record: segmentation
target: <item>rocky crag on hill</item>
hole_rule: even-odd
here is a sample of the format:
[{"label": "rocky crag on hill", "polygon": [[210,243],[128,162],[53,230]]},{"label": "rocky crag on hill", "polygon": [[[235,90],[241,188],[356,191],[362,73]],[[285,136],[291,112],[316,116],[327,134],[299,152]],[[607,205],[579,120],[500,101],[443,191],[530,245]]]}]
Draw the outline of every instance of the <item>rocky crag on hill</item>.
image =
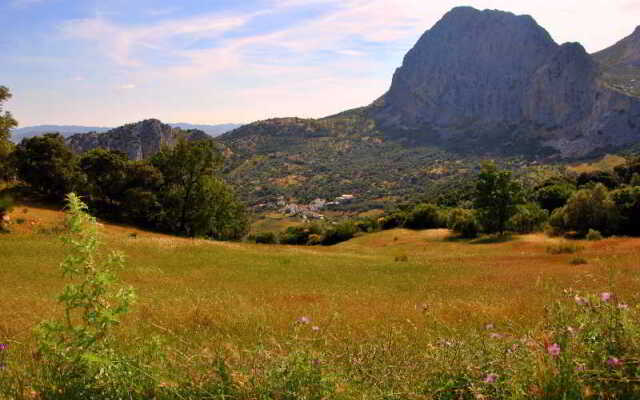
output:
[{"label": "rocky crag on hill", "polygon": [[370,105],[318,120],[286,118],[255,122],[220,136],[231,157],[227,167],[231,181],[242,187],[244,197],[259,203],[275,193],[305,200],[347,193],[358,193],[360,199],[381,199],[431,191],[469,174],[482,158],[509,160],[516,169],[546,161],[567,161],[594,156],[640,145],[640,99],[637,90],[640,79],[640,30],[608,49],[591,56],[579,43],[557,44],[533,18],[500,11],[461,7],[452,10],[422,36],[395,73],[389,91]]},{"label": "rocky crag on hill", "polygon": [[149,119],[137,123],[129,124],[101,133],[93,132],[73,135],[66,139],[66,143],[72,148],[74,152],[81,153],[96,148],[101,148],[120,151],[128,155],[130,160],[140,160],[148,158],[159,151],[162,146],[174,146],[181,137],[190,140],[199,140],[212,139],[205,132],[198,130],[183,130],[179,128],[174,128],[155,119]]},{"label": "rocky crag on hill", "polygon": [[629,92],[609,83],[614,77],[624,81],[621,71],[640,70],[640,38],[639,31],[612,48],[591,57],[579,43],[556,44],[547,32],[530,17],[498,11],[479,11],[469,7],[455,8],[421,37],[394,75],[390,90],[371,107],[370,115],[377,121],[380,127],[415,139],[462,151],[497,149],[503,153],[556,154],[563,158],[579,157],[620,147],[640,141],[640,99]]}]

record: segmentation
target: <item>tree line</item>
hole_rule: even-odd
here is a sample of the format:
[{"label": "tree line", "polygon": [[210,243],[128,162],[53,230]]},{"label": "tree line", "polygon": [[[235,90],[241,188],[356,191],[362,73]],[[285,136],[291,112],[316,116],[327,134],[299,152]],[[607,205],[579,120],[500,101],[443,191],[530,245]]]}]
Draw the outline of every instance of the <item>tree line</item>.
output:
[{"label": "tree line", "polygon": [[[53,133],[26,139],[14,146],[10,141],[10,128],[17,126],[10,113],[0,116],[0,181],[16,180],[27,186],[31,195],[38,195],[49,201],[61,203],[69,192],[78,193],[97,216],[114,221],[130,223],[156,230],[192,237],[205,237],[221,240],[234,240],[244,236],[248,228],[248,219],[244,205],[238,201],[232,189],[223,179],[221,173],[223,158],[212,140],[192,141],[180,139],[174,147],[164,147],[150,159],[142,161],[132,161],[122,152],[98,148],[79,155],[73,153],[59,134]],[[7,89],[0,86],[0,104],[11,96]],[[9,208],[9,202],[0,202],[0,210]]]}]

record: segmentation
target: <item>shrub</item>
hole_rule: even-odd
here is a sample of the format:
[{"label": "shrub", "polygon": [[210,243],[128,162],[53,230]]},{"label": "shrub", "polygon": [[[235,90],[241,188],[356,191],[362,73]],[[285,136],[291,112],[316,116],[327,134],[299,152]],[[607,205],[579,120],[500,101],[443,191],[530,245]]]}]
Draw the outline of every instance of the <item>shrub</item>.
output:
[{"label": "shrub", "polygon": [[564,232],[570,231],[574,231],[580,236],[584,236],[588,233],[589,229],[596,229],[605,234],[610,234],[616,232],[619,218],[614,202],[611,199],[609,193],[604,185],[597,183],[593,189],[584,189],[580,190],[573,195],[566,206],[561,209],[555,211],[552,215],[550,222],[554,229]]},{"label": "shrub", "polygon": [[619,231],[624,234],[635,235],[640,235],[640,213],[640,186],[629,186],[611,192],[611,196],[616,208],[620,215],[620,220]]},{"label": "shrub", "polygon": [[551,245],[547,247],[547,252],[550,254],[572,254],[576,253],[582,249],[581,247],[572,243],[565,242],[557,244]]},{"label": "shrub", "polygon": [[581,265],[588,264],[588,261],[584,258],[580,256],[576,256],[570,260],[569,263],[572,265]]},{"label": "shrub", "polygon": [[290,227],[280,234],[279,241],[281,244],[296,245],[304,245],[308,244],[311,235],[321,235],[323,231],[322,227],[316,224],[307,224],[309,225]]},{"label": "shrub", "polygon": [[391,214],[381,218],[380,223],[381,229],[386,230],[394,229],[399,227],[404,226],[405,222],[407,218],[407,213],[400,211],[398,211]]},{"label": "shrub", "polygon": [[322,242],[323,245],[332,245],[349,240],[355,236],[358,231],[357,227],[351,221],[346,221],[334,226],[327,228],[324,235]]},{"label": "shrub", "polygon": [[537,190],[535,194],[535,199],[540,205],[544,209],[550,212],[565,205],[569,199],[576,190],[572,184],[566,183],[559,183],[553,185],[545,186]]},{"label": "shrub", "polygon": [[548,212],[535,203],[526,203],[528,204],[518,206],[516,214],[511,219],[508,225],[509,229],[519,233],[530,233],[542,230],[543,227],[549,217]]},{"label": "shrub", "polygon": [[480,229],[474,214],[472,210],[462,209],[458,208],[450,211],[448,216],[447,227],[463,238],[476,238]]},{"label": "shrub", "polygon": [[587,240],[592,241],[598,241],[603,239],[603,237],[601,233],[598,230],[590,229],[586,237]]},{"label": "shrub", "polygon": [[69,235],[63,239],[71,251],[61,264],[64,277],[78,279],[77,283],[67,285],[58,299],[65,312],[65,319],[43,322],[38,328],[39,353],[42,358],[42,372],[44,385],[37,388],[44,398],[74,398],[131,397],[126,394],[130,389],[125,381],[129,371],[113,350],[114,339],[110,332],[119,324],[121,316],[127,313],[136,296],[131,288],[113,288],[116,281],[115,270],[123,267],[124,259],[122,254],[114,252],[103,258],[98,256],[99,244],[97,221],[86,213],[87,206],[73,193],[67,196]]},{"label": "shrub", "polygon": [[254,237],[255,243],[262,244],[276,244],[277,242],[277,235],[273,232],[259,232],[261,233],[257,233]]},{"label": "shrub", "polygon": [[441,227],[439,208],[432,204],[418,204],[407,216],[404,225],[406,228],[418,230],[423,229],[432,229]]}]

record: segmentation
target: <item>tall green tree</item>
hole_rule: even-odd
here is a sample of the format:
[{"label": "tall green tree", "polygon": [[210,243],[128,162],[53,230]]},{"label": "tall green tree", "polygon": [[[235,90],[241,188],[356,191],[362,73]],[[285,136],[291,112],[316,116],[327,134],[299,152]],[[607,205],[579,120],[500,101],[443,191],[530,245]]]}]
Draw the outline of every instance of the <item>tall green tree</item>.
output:
[{"label": "tall green tree", "polygon": [[98,148],[89,151],[82,155],[79,161],[79,168],[86,177],[87,184],[85,186],[83,191],[89,195],[89,202],[93,208],[107,215],[114,216],[120,207],[127,184],[127,176],[129,161],[126,154],[117,151]]},{"label": "tall green tree", "polygon": [[13,155],[14,162],[20,179],[31,186],[37,192],[48,197],[53,200],[62,201],[67,193],[72,192],[79,183],[80,175],[78,171],[76,158],[69,148],[65,144],[64,139],[59,133],[48,133],[41,136],[24,139],[17,145]]},{"label": "tall green tree", "polygon": [[218,175],[223,163],[223,157],[211,140],[197,141],[180,140],[174,148],[164,148],[151,158],[151,163],[162,173],[163,182],[159,197],[163,213],[162,217],[164,228],[188,236],[207,236],[219,239],[235,239],[243,229],[232,228],[239,218],[243,218],[243,208],[237,201],[230,188]]},{"label": "tall green tree", "polygon": [[13,174],[13,170],[10,161],[10,155],[14,147],[10,140],[11,133],[11,129],[18,125],[17,121],[12,117],[11,113],[6,111],[3,114],[3,103],[12,97],[8,88],[4,86],[0,86],[0,180],[8,180]]},{"label": "tall green tree", "polygon": [[477,210],[479,220],[484,229],[489,233],[504,233],[508,222],[517,211],[517,206],[523,202],[522,188],[520,184],[513,179],[511,172],[499,169],[496,164],[492,162],[488,162],[483,165],[477,181],[474,199],[474,206]]}]

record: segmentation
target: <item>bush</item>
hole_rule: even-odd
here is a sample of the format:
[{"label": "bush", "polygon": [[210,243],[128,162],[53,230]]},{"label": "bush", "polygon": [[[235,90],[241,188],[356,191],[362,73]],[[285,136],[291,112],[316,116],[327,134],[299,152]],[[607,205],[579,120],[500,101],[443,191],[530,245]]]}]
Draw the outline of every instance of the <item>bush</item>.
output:
[{"label": "bush", "polygon": [[640,186],[629,186],[613,191],[611,195],[616,208],[620,215],[620,219],[619,232],[624,234],[635,235],[640,235]]},{"label": "bush", "polygon": [[262,244],[276,244],[277,242],[277,235],[273,232],[260,232],[255,235],[254,238],[255,243]]},{"label": "bush", "polygon": [[573,258],[568,262],[572,265],[583,265],[588,264],[588,261],[584,258],[580,256],[577,256]]},{"label": "bush", "polygon": [[472,210],[456,208],[450,211],[448,216],[447,227],[463,238],[476,238],[480,229],[474,214]]},{"label": "bush", "polygon": [[559,183],[553,185],[545,186],[537,190],[535,194],[535,199],[540,205],[544,209],[550,212],[565,205],[569,199],[576,190],[572,184],[566,183]]},{"label": "bush", "polygon": [[572,254],[576,253],[583,248],[573,243],[564,242],[557,244],[551,245],[547,247],[547,253],[556,255],[559,254]]},{"label": "bush", "polygon": [[432,204],[418,204],[407,216],[404,225],[406,228],[418,230],[423,229],[432,229],[441,227],[441,223],[439,209],[438,207]]},{"label": "bush", "polygon": [[603,237],[601,233],[598,230],[590,229],[586,237],[587,240],[592,241],[598,241],[603,239]]},{"label": "bush", "polygon": [[323,228],[316,224],[311,224],[309,225],[290,227],[280,234],[279,241],[281,244],[296,245],[304,245],[308,244],[311,235],[323,235]]},{"label": "bush", "polygon": [[358,232],[358,230],[354,223],[347,221],[334,226],[327,228],[324,235],[322,242],[323,245],[332,245],[343,242],[349,240],[355,236]]},{"label": "bush", "polygon": [[530,233],[542,230],[543,227],[549,217],[548,212],[535,203],[526,203],[528,204],[518,206],[516,214],[510,220],[508,225],[509,229],[519,233]]},{"label": "bush", "polygon": [[407,213],[400,211],[398,211],[383,217],[379,220],[381,229],[386,230],[394,229],[400,227],[404,226],[405,222],[407,218]]},{"label": "bush", "polygon": [[601,184],[596,184],[593,189],[584,189],[580,190],[573,195],[566,206],[553,212],[550,222],[550,225],[558,232],[565,232],[574,231],[580,236],[584,237],[588,233],[589,229],[596,229],[606,235],[611,234],[616,232],[619,219],[619,215],[606,187]]}]

